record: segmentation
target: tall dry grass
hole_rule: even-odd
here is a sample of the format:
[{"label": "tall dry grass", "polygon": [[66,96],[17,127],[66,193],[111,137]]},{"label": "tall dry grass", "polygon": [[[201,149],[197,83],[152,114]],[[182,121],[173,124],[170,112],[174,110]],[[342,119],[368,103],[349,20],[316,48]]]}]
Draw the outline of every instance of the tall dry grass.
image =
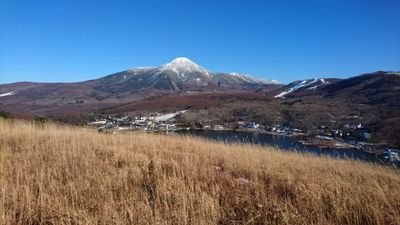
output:
[{"label": "tall dry grass", "polygon": [[335,160],[279,151],[250,145],[227,145],[194,138],[132,133],[114,135],[97,133],[93,130],[50,124],[40,125],[19,121],[9,122],[0,120],[0,224],[383,224],[400,224],[400,171],[352,161]]}]

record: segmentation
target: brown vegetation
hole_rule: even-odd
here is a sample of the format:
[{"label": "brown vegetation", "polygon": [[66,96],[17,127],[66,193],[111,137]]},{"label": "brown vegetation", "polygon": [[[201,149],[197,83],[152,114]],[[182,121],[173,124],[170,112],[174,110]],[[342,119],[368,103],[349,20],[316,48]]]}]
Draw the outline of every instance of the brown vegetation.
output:
[{"label": "brown vegetation", "polygon": [[158,96],[154,96],[120,105],[104,108],[98,111],[105,113],[115,113],[138,112],[145,111],[143,112],[154,111],[175,111],[185,109],[204,109],[212,107],[217,107],[225,101],[229,101],[241,99],[242,100],[271,99],[259,93],[247,91],[234,91],[231,93],[199,93],[188,95],[174,95]]},{"label": "brown vegetation", "polygon": [[398,170],[352,161],[336,160],[292,153],[248,145],[228,145],[195,138],[133,133],[119,134],[101,134],[89,129],[47,124],[36,124],[28,122],[0,120],[0,224],[7,224],[400,224],[400,174]]}]

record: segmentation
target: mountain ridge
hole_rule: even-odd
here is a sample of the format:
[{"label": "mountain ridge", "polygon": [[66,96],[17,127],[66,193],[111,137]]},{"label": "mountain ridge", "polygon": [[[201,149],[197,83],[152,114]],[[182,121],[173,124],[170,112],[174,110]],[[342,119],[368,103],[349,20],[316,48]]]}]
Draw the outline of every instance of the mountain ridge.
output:
[{"label": "mountain ridge", "polygon": [[191,109],[184,116],[188,124],[210,119],[220,124],[228,123],[233,124],[239,121],[252,121],[270,126],[277,125],[294,127],[313,132],[323,125],[336,130],[348,123],[362,123],[372,135],[372,139],[376,142],[384,141],[395,146],[400,146],[399,138],[400,112],[400,77],[398,72],[378,71],[344,79],[332,78],[316,78],[296,81],[286,85],[264,82],[250,76],[233,73],[206,72],[195,65],[190,65],[190,69],[166,66],[130,69],[93,80],[73,83],[41,83],[23,82],[0,85],[0,110],[19,117],[44,117],[76,123],[81,118],[96,114],[163,112]]},{"label": "mountain ridge", "polygon": [[[170,62],[157,67],[134,68],[115,73],[99,79],[105,85],[99,85],[97,88],[104,91],[108,88],[107,85],[120,84],[123,85],[116,85],[121,87],[125,90],[134,90],[150,88],[157,90],[171,90],[175,91],[196,90],[202,89],[204,90],[217,88],[238,89],[248,89],[253,90],[270,85],[278,85],[277,81],[265,81],[251,77],[252,76],[235,73],[231,73],[211,72],[200,66],[189,59],[184,57],[178,57]],[[126,88],[122,83],[127,84]]]},{"label": "mountain ridge", "polygon": [[184,57],[178,57],[170,62],[154,67],[142,67],[132,68],[95,79],[78,82],[65,83],[63,82],[52,83],[30,82],[21,82],[6,84],[0,84],[0,110],[16,112],[24,112],[35,115],[42,116],[67,112],[74,114],[91,112],[93,109],[97,109],[144,99],[148,97],[162,95],[186,95],[206,93],[228,93],[240,91],[255,91],[261,89],[272,89],[281,86],[275,82],[268,82],[257,79],[247,75],[227,73],[217,73],[211,72],[200,66],[189,59]]}]

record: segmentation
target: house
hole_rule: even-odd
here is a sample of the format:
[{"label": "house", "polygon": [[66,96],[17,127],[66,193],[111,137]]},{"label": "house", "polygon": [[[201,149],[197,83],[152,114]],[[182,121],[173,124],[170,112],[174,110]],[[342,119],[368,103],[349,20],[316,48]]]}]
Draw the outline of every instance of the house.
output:
[{"label": "house", "polygon": [[224,130],[225,129],[223,125],[214,125],[214,130]]},{"label": "house", "polygon": [[317,135],[316,138],[327,141],[331,141],[334,139],[332,137],[321,135]]},{"label": "house", "polygon": [[107,123],[107,120],[99,120],[97,121],[95,121],[88,124],[92,125],[103,125]]},{"label": "house", "polygon": [[259,128],[259,124],[254,123],[256,122],[251,122],[247,124],[246,123],[245,127],[251,129],[255,129]]},{"label": "house", "polygon": [[383,155],[382,153],[384,159],[390,162],[400,162],[399,150],[396,150],[387,148],[384,152]]},{"label": "house", "polygon": [[158,129],[163,130],[174,130],[176,128],[175,124],[171,124],[161,123],[163,124],[159,124],[157,127]]}]

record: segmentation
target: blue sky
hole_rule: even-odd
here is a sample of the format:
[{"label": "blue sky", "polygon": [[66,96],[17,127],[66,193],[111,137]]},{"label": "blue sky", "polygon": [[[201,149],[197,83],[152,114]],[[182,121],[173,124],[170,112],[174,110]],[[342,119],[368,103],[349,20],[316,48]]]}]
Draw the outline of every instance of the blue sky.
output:
[{"label": "blue sky", "polygon": [[134,1],[34,0],[0,0],[0,84],[19,81],[38,81],[45,82],[64,81],[68,82],[92,79],[137,66],[149,66],[163,64],[179,56],[186,56],[211,71],[247,73],[259,78],[274,79],[284,82],[313,77],[347,77],[377,70],[400,70],[400,0],[353,0],[287,1],[283,0],[269,1],[210,0],[194,1],[158,1],[150,0]]}]

